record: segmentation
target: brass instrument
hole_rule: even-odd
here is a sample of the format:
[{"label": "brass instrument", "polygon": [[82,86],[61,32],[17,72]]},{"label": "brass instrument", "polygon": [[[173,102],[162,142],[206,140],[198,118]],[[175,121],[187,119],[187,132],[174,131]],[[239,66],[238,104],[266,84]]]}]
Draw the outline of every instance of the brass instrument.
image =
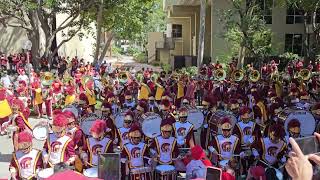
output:
[{"label": "brass instrument", "polygon": [[93,81],[93,80],[92,76],[86,75],[82,77],[81,80],[81,84],[84,85],[82,86],[86,88],[88,82],[91,80]]},{"label": "brass instrument", "polygon": [[54,77],[53,73],[49,72],[45,72],[41,77],[41,83],[45,86],[51,86],[52,82],[54,81]]},{"label": "brass instrument", "polygon": [[307,69],[303,69],[299,72],[298,77],[299,77],[304,81],[308,81],[311,77],[311,72]]},{"label": "brass instrument", "polygon": [[137,81],[141,83],[142,82],[144,77],[143,78],[143,73],[140,71],[139,70],[136,74],[136,77]]},{"label": "brass instrument", "polygon": [[272,74],[271,75],[271,81],[273,82],[277,82],[281,80],[281,78],[279,74],[278,73],[274,73]]},{"label": "brass instrument", "polygon": [[153,72],[152,76],[151,74],[151,79],[153,82],[157,82],[157,81],[160,76],[158,72]]},{"label": "brass instrument", "polygon": [[259,81],[261,76],[259,71],[257,70],[252,70],[249,75],[249,79],[251,82],[255,82]]},{"label": "brass instrument", "polygon": [[121,71],[119,74],[118,79],[119,77],[119,82],[123,84],[126,84],[127,83],[129,78],[127,72],[125,71]]},{"label": "brass instrument", "polygon": [[241,70],[237,70],[232,73],[231,78],[233,80],[237,82],[242,81],[244,77],[244,72],[241,68]]},{"label": "brass instrument", "polygon": [[224,81],[226,78],[226,71],[223,69],[218,69],[214,71],[214,76],[217,81]]}]

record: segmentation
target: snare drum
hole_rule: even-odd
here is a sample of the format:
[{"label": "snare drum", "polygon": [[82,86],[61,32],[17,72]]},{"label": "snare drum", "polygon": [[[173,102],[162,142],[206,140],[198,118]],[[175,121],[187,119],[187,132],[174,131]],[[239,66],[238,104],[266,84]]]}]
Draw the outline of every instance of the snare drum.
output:
[{"label": "snare drum", "polygon": [[135,179],[144,180],[152,180],[153,178],[152,171],[151,167],[142,167],[140,168],[135,168],[130,170],[130,180],[137,180]]},{"label": "snare drum", "polygon": [[156,165],[155,172],[155,179],[160,180],[175,180],[176,178],[176,171],[174,166],[168,165],[158,165],[157,167]]},{"label": "snare drum", "polygon": [[32,133],[35,139],[42,141],[46,140],[48,136],[49,130],[48,126],[43,123],[40,123],[34,127]]},{"label": "snare drum", "polygon": [[93,167],[93,168],[86,169],[83,171],[83,175],[87,177],[93,178],[97,178],[98,176],[98,171],[97,167]]},{"label": "snare drum", "polygon": [[145,113],[142,122],[141,127],[142,125],[142,130],[145,135],[150,138],[154,138],[160,135],[161,135],[160,127],[162,119],[160,115],[157,114],[152,112],[147,112],[149,113]]},{"label": "snare drum", "polygon": [[199,129],[202,125],[204,121],[204,116],[202,112],[198,109],[193,108],[189,108],[188,110],[188,114],[187,121],[188,121],[194,125],[194,130],[195,130]]},{"label": "snare drum", "polygon": [[38,180],[42,180],[47,178],[54,174],[54,169],[52,168],[45,168],[47,169],[43,169],[38,172],[37,177]]}]

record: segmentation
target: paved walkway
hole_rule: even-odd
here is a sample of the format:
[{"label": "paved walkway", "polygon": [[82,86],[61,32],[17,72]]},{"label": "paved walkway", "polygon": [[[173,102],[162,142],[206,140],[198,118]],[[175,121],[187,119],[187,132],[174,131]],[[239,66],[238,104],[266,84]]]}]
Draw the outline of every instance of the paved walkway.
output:
[{"label": "paved walkway", "polygon": [[[9,175],[10,177],[9,170],[9,163],[12,157],[13,147],[12,139],[6,135],[4,136],[0,136],[0,179],[8,179]],[[45,141],[39,141],[34,139],[33,142],[33,147],[37,149],[42,149],[44,142]],[[29,121],[32,127],[39,123],[41,121],[46,119],[41,119],[29,118]]]}]

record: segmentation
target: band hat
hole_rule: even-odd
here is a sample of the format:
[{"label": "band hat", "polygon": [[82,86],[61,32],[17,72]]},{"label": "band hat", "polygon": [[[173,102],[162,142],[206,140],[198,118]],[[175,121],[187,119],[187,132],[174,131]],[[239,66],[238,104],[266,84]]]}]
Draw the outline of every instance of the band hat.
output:
[{"label": "band hat", "polygon": [[32,141],[33,137],[32,136],[29,132],[25,131],[23,131],[19,133],[18,136],[18,148],[21,149],[25,149],[31,146],[32,145]]}]

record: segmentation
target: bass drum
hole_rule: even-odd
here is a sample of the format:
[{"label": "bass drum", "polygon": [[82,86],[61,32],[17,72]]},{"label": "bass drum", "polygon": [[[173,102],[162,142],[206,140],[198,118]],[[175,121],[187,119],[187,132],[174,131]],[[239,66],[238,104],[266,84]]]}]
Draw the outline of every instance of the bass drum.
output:
[{"label": "bass drum", "polygon": [[201,110],[194,108],[188,108],[188,114],[187,121],[188,121],[193,124],[194,128],[194,130],[195,130],[199,129],[202,125],[204,121],[204,116],[202,112],[201,111]]},{"label": "bass drum", "polygon": [[150,112],[147,113],[146,113],[142,116],[142,120],[141,127],[142,125],[142,130],[144,134],[145,135],[150,138],[154,138],[162,134],[161,133],[160,127],[162,119],[160,115],[156,113]]},{"label": "bass drum", "polygon": [[231,121],[232,125],[232,129],[234,127],[237,122],[237,118],[236,117],[233,113],[229,111],[217,110],[212,116],[210,120],[211,125],[212,124],[216,124],[218,128],[218,134],[222,134],[222,131],[220,127],[220,120],[225,117],[229,117]]},{"label": "bass drum", "polygon": [[285,109],[285,110],[281,112],[278,116],[280,121],[284,121],[284,126],[287,134],[289,134],[288,131],[288,126],[289,122],[293,119],[297,119],[300,123],[301,125],[300,130],[301,128],[301,136],[309,136],[313,135],[314,131],[315,131],[316,123],[314,116],[308,111],[299,109]]}]

